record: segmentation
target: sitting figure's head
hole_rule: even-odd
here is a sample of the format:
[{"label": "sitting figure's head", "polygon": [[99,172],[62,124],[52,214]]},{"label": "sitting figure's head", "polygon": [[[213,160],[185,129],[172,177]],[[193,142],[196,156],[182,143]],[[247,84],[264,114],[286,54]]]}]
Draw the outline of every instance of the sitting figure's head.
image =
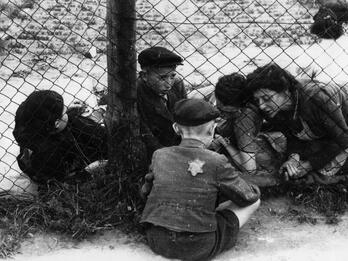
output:
[{"label": "sitting figure's head", "polygon": [[269,117],[274,117],[278,112],[291,109],[292,103],[291,94],[295,88],[295,86],[299,84],[297,80],[288,72],[277,65],[277,64],[272,63],[258,68],[247,76],[247,86],[248,90],[252,93],[254,98],[257,103],[258,107]]},{"label": "sitting figure's head", "polygon": [[243,107],[246,103],[248,101],[248,97],[246,88],[246,80],[244,76],[238,73],[233,73],[231,74],[220,77],[215,87],[215,95],[217,108],[220,110],[221,116],[223,118],[227,118],[235,111],[239,108]]},{"label": "sitting figure's head", "polygon": [[197,139],[201,141],[207,146],[212,142],[216,125],[215,119],[219,117],[219,111],[210,103],[206,101],[199,99],[184,99],[177,102],[174,107],[174,113],[173,115],[175,123],[173,125],[175,132],[183,138],[190,138]]},{"label": "sitting figure's head", "polygon": [[140,75],[147,85],[150,88],[156,93],[161,96],[165,96],[173,86],[175,81],[176,75],[176,68],[178,65],[182,65],[183,59],[176,54],[163,47],[152,47],[142,51],[138,57],[138,61],[141,67],[141,71]]},{"label": "sitting figure's head", "polygon": [[66,113],[66,108],[64,105],[63,97],[55,91],[47,90],[38,90],[40,91],[35,91],[29,95],[25,101],[20,105],[16,112],[15,120],[16,126],[15,125],[14,135],[17,141],[20,143],[21,137],[30,135],[43,136],[61,132],[67,126],[68,120],[68,116]]},{"label": "sitting figure's head", "polygon": [[336,0],[330,1],[322,1],[321,5],[317,13],[313,17],[314,23],[311,25],[310,30],[311,33],[316,35],[320,38],[329,39],[336,39],[343,35],[344,33],[343,23],[348,23],[348,5],[347,1]]}]

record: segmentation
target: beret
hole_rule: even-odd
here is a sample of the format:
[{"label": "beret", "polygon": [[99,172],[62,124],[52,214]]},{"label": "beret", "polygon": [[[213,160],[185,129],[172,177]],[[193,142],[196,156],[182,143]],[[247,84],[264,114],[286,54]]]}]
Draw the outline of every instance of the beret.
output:
[{"label": "beret", "polygon": [[151,66],[162,67],[182,65],[183,60],[181,57],[174,53],[163,47],[152,47],[144,50],[140,53],[138,57],[138,61],[141,67],[147,67]]},{"label": "beret", "polygon": [[204,100],[200,99],[183,99],[175,103],[174,108],[173,117],[175,122],[182,125],[187,126],[197,126],[206,123],[219,117],[219,111],[210,103]]}]

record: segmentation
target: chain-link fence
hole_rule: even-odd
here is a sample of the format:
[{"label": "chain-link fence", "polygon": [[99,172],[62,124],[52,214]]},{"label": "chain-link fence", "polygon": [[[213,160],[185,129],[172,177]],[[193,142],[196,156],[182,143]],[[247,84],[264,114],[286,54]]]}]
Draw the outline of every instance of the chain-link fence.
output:
[{"label": "chain-link fence", "polygon": [[[333,81],[340,84],[345,82],[348,62],[344,35],[336,41],[330,40],[320,40],[310,33],[310,26],[319,7],[316,1],[294,0],[257,0],[214,1],[202,0],[179,1],[161,0],[138,0],[136,6],[137,27],[136,34],[136,46],[137,52],[151,46],[163,46],[174,51],[184,58],[184,65],[177,68],[178,73],[184,80],[187,90],[199,89],[190,96],[206,96],[211,94],[217,81],[221,76],[237,72],[245,76],[258,67],[271,62],[275,62],[299,78],[316,70],[318,79],[325,82]],[[1,91],[0,100],[1,110],[0,115],[1,139],[0,137],[1,178],[0,187],[2,192],[18,194],[35,190],[33,183],[20,171],[16,159],[19,149],[13,135],[15,113],[19,105],[35,90],[48,89],[56,91],[64,97],[64,103],[69,106],[76,100],[86,102],[88,109],[84,116],[104,111],[107,83],[107,67],[106,46],[108,42],[106,23],[106,0],[83,0],[79,1],[63,0],[0,0],[0,37],[1,59],[0,82]]]}]

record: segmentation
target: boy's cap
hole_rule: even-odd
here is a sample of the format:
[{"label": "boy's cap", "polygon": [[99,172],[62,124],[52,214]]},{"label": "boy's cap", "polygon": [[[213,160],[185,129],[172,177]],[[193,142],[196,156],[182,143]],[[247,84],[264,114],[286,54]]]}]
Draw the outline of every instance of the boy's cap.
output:
[{"label": "boy's cap", "polygon": [[155,67],[168,67],[173,66],[182,65],[183,60],[181,57],[174,53],[163,47],[153,47],[146,49],[141,52],[138,57],[138,61],[140,65],[142,68],[154,66]]},{"label": "boy's cap", "polygon": [[188,126],[197,126],[206,123],[219,117],[219,111],[210,103],[201,99],[184,99],[175,103],[174,108],[174,114],[173,112],[174,121],[181,125]]}]

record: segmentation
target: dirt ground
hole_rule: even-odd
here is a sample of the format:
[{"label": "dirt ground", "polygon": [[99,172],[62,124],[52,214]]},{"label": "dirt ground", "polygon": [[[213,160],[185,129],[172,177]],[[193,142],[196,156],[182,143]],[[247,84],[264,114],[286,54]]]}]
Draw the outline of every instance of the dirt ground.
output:
[{"label": "dirt ground", "polygon": [[[348,242],[348,229],[347,214],[340,217],[341,221],[336,225],[325,224],[325,219],[318,214],[312,213],[312,217],[317,218],[318,223],[314,225],[307,223],[301,224],[290,215],[288,209],[293,207],[287,198],[266,199],[260,208],[247,225],[242,228],[236,247],[218,256],[213,260],[257,261],[268,261],[313,260],[338,261],[348,260],[348,251],[346,250]],[[23,261],[60,260],[64,261],[93,260],[103,261],[110,260],[152,260],[167,260],[154,254],[142,241],[139,237],[126,235],[115,230],[102,233],[81,242],[76,242],[58,235],[37,234],[29,238],[22,244],[21,253],[15,256],[14,260]],[[301,210],[308,214],[311,212],[302,208]]]}]

